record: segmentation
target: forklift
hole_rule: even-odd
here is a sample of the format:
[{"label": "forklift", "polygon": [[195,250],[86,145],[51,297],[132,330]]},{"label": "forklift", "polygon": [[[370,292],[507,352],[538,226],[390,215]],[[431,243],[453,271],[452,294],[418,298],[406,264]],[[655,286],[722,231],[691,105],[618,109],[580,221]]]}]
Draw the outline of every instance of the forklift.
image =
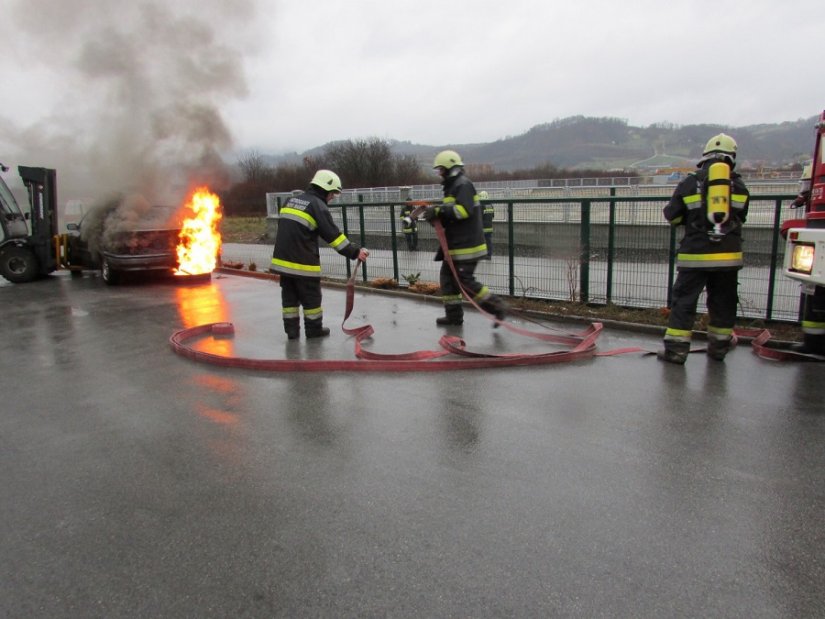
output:
[{"label": "forklift", "polygon": [[[12,283],[30,282],[51,273],[59,268],[55,244],[57,225],[56,170],[46,168],[18,166],[18,171],[28,192],[29,211],[24,214],[8,186],[0,174],[0,275]],[[9,172],[9,167],[0,163],[0,172]]]}]

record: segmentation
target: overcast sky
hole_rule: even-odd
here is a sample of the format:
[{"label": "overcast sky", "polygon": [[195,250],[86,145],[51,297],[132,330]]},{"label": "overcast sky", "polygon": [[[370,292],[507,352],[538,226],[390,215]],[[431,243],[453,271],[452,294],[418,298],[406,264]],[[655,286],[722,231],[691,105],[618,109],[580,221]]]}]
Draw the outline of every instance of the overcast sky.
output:
[{"label": "overcast sky", "polygon": [[69,156],[119,180],[113,161],[139,167],[142,162],[190,155],[194,166],[213,154],[299,152],[334,140],[375,137],[435,145],[487,142],[523,133],[535,125],[574,115],[619,117],[633,125],[715,123],[736,126],[794,120],[819,114],[825,107],[825,91],[817,65],[823,25],[821,1],[716,0],[591,0],[587,2],[456,0],[440,2],[429,0],[173,0],[0,0],[3,90],[0,118],[0,161],[22,159],[30,165],[65,165]]}]

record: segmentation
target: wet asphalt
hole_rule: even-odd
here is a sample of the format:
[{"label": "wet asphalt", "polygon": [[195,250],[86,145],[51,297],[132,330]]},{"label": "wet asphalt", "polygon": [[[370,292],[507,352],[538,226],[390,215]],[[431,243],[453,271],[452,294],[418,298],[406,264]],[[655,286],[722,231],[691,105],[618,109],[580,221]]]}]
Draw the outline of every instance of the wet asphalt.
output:
[{"label": "wet asphalt", "polygon": [[[0,617],[825,617],[825,364],[766,362],[741,345],[722,364],[694,354],[682,368],[637,353],[548,366],[423,373],[269,373],[210,366],[173,354],[167,341],[174,331],[209,322],[232,321],[236,335],[202,344],[212,352],[261,358],[353,359],[353,342],[339,330],[345,298],[342,288],[324,288],[324,311],[333,335],[324,340],[287,342],[281,328],[279,287],[271,281],[219,274],[199,285],[147,280],[110,288],[92,274],[76,279],[62,273],[31,284],[0,286],[0,382]],[[370,322],[377,331],[368,347],[381,353],[436,348],[440,304],[415,298],[358,291],[352,325]],[[460,333],[472,348],[489,351],[534,351],[538,346],[469,312]],[[657,349],[659,336],[608,328],[597,341],[600,351],[629,346]],[[570,323],[555,326],[576,331],[583,326]]]}]

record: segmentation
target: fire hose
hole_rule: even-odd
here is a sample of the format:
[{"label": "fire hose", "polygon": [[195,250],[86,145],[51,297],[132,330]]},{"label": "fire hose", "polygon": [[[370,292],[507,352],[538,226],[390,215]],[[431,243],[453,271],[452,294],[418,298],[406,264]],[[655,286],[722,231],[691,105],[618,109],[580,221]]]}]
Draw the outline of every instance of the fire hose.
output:
[{"label": "fire hose", "polygon": [[[596,341],[603,329],[602,323],[594,322],[580,332],[566,332],[546,327],[544,332],[532,331],[497,318],[480,307],[464,287],[460,286],[464,297],[476,310],[488,319],[516,334],[569,348],[537,353],[485,353],[468,350],[463,339],[453,335],[443,335],[439,341],[440,349],[390,354],[373,352],[363,347],[363,341],[371,338],[375,332],[371,324],[352,328],[345,326],[354,308],[355,281],[360,265],[358,260],[346,285],[346,306],[341,328],[344,333],[354,339],[355,359],[263,359],[220,355],[193,348],[188,342],[208,336],[220,338],[234,335],[234,325],[228,322],[210,323],[177,331],[170,338],[170,346],[175,353],[195,361],[222,366],[269,372],[324,371],[391,372],[431,371],[543,365],[586,359],[598,356],[612,356],[629,353],[656,354],[644,348],[631,347],[602,351],[596,351]],[[766,359],[786,360],[812,357],[772,347],[767,343],[771,336],[770,331],[765,330],[755,333],[737,331],[734,335],[734,345],[738,335],[747,336],[755,335],[752,345],[754,353]],[[447,262],[456,281],[461,283],[448,251],[443,225],[436,218],[432,223]],[[703,352],[706,348],[695,348],[689,352]]]}]

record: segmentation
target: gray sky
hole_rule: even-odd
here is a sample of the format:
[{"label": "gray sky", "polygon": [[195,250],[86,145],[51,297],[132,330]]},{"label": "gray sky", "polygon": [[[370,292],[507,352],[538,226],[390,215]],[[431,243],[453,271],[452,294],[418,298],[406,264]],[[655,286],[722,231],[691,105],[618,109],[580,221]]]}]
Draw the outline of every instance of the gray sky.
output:
[{"label": "gray sky", "polygon": [[591,0],[587,2],[456,0],[440,2],[429,0],[173,0],[0,0],[4,88],[0,117],[0,162],[87,169],[86,186],[105,177],[114,188],[139,175],[141,184],[156,180],[164,162],[176,161],[183,176],[196,168],[209,168],[214,156],[254,150],[264,153],[300,151],[338,139],[377,137],[437,145],[485,142],[523,133],[534,125],[573,115],[619,117],[633,125],[715,123],[737,126],[794,120],[819,114],[825,106],[825,90],[816,67],[823,24],[820,1],[706,0]]}]

